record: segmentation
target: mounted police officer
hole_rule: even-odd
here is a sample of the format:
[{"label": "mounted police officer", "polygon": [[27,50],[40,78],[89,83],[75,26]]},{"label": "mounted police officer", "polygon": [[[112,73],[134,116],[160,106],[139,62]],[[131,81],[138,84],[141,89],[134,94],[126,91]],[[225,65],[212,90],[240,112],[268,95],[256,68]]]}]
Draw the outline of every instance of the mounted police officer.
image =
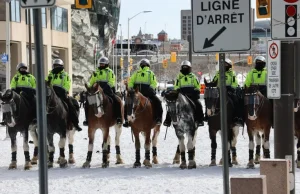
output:
[{"label": "mounted police officer", "polygon": [[[191,72],[191,63],[186,60],[181,63],[181,68],[180,72],[177,77],[175,84],[174,89],[177,90],[184,95],[185,95],[192,100],[196,107],[195,114],[195,120],[197,124],[197,126],[204,126],[203,120],[204,116],[201,102],[200,101],[200,85],[196,75]],[[169,113],[167,111],[166,119],[163,124],[166,126],[170,126],[171,124],[171,118]]]},{"label": "mounted police officer", "polygon": [[[98,61],[98,67],[97,69],[92,75],[89,82],[89,87],[92,87],[95,83],[99,83],[100,87],[104,90],[102,91],[113,100],[114,113],[116,114],[116,118],[117,124],[122,124],[121,107],[119,100],[115,93],[115,82],[116,78],[114,73],[109,67],[109,61],[107,57],[101,57]],[[85,105],[86,113],[86,121],[84,121],[84,125],[87,125],[87,112],[88,104]]]},{"label": "mounted police officer", "polygon": [[266,65],[266,59],[262,56],[257,56],[254,61],[255,65],[255,68],[250,71],[247,75],[246,79],[245,84],[246,87],[250,87],[252,85],[258,86],[259,91],[267,98],[267,87],[266,83],[267,77],[267,71],[265,67]]},{"label": "mounted police officer", "polygon": [[[243,116],[242,107],[239,106],[239,100],[236,94],[236,90],[238,86],[238,85],[235,72],[232,69],[232,62],[230,59],[226,58],[225,61],[225,72],[226,82],[225,80],[226,85],[227,93],[231,100],[232,100],[234,108],[234,116],[233,121],[236,125],[241,126],[243,126],[244,122],[243,121]],[[217,83],[219,88],[220,85],[219,80],[220,75],[218,70],[217,72],[214,78],[213,77],[213,82]],[[207,114],[206,117],[207,119]]]},{"label": "mounted police officer", "polygon": [[[155,90],[157,86],[156,76],[155,75],[150,69],[150,61],[147,59],[142,59],[140,63],[140,69],[135,72],[134,73],[130,78],[128,86],[129,89],[133,89],[137,87],[138,87],[140,93],[151,100],[152,104],[154,107],[154,118],[156,122],[157,125],[161,125],[162,119],[162,115],[163,111],[162,107],[161,102],[156,95]],[[125,105],[124,117],[125,115],[125,120],[124,127],[128,127],[128,124],[126,107]]]},{"label": "mounted police officer", "polygon": [[46,81],[49,81],[51,86],[52,86],[57,96],[68,105],[68,109],[69,109],[68,113],[71,120],[76,130],[81,131],[82,129],[78,126],[79,121],[76,109],[74,106],[72,101],[70,97],[68,96],[71,85],[71,80],[68,74],[64,69],[64,64],[62,60],[60,59],[54,59],[52,64],[53,64],[52,68],[53,68],[49,73],[48,78],[47,76]]}]

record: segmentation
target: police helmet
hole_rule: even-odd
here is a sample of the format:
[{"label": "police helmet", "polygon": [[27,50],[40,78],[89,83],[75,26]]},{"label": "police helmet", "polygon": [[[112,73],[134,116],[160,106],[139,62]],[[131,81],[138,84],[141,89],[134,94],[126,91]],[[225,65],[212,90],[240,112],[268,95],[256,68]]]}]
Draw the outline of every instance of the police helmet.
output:
[{"label": "police helmet", "polygon": [[108,65],[109,63],[109,59],[106,57],[102,57],[98,60],[98,63],[99,67],[101,63],[102,64]]},{"label": "police helmet", "polygon": [[140,66],[146,66],[150,67],[150,61],[147,59],[142,59],[140,62]]},{"label": "police helmet", "polygon": [[52,65],[53,63],[52,68],[56,68],[55,67],[59,66],[63,67],[64,66],[64,62],[60,59],[54,59],[52,63]]},{"label": "police helmet", "polygon": [[20,68],[26,68],[27,69],[28,68],[26,64],[24,63],[19,63],[16,68],[16,69],[18,72]]},{"label": "police helmet", "polygon": [[191,67],[191,65],[190,61],[186,60],[184,60],[183,62],[182,60],[181,67],[181,69],[184,65],[185,66]]},{"label": "police helmet", "polygon": [[266,61],[265,57],[261,56],[257,56],[254,61],[255,63],[255,64],[260,62],[265,63],[266,63]]},{"label": "police helmet", "polygon": [[225,60],[225,66],[230,66],[231,69],[232,66],[233,65],[231,60],[227,58]]}]

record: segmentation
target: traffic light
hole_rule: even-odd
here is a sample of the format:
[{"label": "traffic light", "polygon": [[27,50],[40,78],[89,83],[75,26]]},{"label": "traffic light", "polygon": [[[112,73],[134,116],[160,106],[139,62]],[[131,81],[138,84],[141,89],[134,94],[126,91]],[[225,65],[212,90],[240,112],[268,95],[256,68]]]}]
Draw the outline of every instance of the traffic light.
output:
[{"label": "traffic light", "polygon": [[133,59],[131,57],[130,59],[130,65],[134,64],[133,63]]},{"label": "traffic light", "polygon": [[168,66],[168,61],[169,60],[165,59],[163,61],[163,68],[167,68]]},{"label": "traffic light", "polygon": [[215,57],[216,61],[219,61],[219,53],[216,53]]},{"label": "traffic light", "polygon": [[177,57],[176,52],[171,52],[171,62],[174,63],[176,62],[176,55]]},{"label": "traffic light", "polygon": [[131,64],[129,67],[130,72],[133,68],[133,66]]},{"label": "traffic light", "polygon": [[78,10],[79,9],[83,8],[88,9],[92,8],[92,0],[75,0],[75,6]]},{"label": "traffic light", "polygon": [[124,62],[123,58],[120,58],[120,67],[123,68],[123,60]]},{"label": "traffic light", "polygon": [[247,59],[247,63],[248,65],[252,65],[253,61],[252,60],[252,56],[248,56]]},{"label": "traffic light", "polygon": [[298,16],[297,9],[297,5],[285,5],[285,36],[288,37],[297,37],[297,19],[298,21],[297,14]]},{"label": "traffic light", "polygon": [[257,18],[261,19],[266,18],[270,18],[271,16],[271,0],[256,0],[256,14]]}]

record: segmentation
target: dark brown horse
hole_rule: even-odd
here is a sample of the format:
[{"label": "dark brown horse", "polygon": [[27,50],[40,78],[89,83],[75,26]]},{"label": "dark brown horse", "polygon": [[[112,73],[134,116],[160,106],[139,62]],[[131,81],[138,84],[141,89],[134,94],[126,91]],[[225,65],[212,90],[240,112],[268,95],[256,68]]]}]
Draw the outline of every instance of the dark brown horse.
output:
[{"label": "dark brown horse", "polygon": [[[89,140],[88,151],[86,161],[83,165],[83,168],[89,168],[90,166],[94,144],[95,131],[99,128],[102,130],[103,136],[103,142],[102,147],[103,151],[102,164],[102,168],[106,168],[109,167],[110,138],[109,132],[110,127],[115,127],[116,135],[115,140],[116,156],[116,160],[117,158],[116,164],[123,164],[123,161],[121,157],[120,148],[120,137],[122,130],[122,125],[116,123],[116,116],[113,111],[113,104],[111,100],[103,91],[99,84],[95,83],[92,87],[85,86],[87,89],[88,95],[87,97],[89,106],[88,111],[88,134]],[[119,103],[121,103],[121,110],[122,116],[124,111],[121,99],[119,97]],[[122,120],[123,123],[123,117]]]},{"label": "dark brown horse", "polygon": [[295,136],[296,136],[298,140],[297,141],[297,168],[300,168],[300,113],[299,109],[300,105],[300,101],[299,99],[295,99],[294,102],[294,107],[295,117],[294,115],[295,123]]},{"label": "dark brown horse", "polygon": [[151,133],[151,129],[154,129],[152,140],[152,145],[153,145],[152,149],[153,157],[152,163],[156,164],[158,163],[157,158],[157,140],[160,130],[160,125],[156,125],[156,123],[153,117],[153,107],[149,99],[144,96],[139,92],[137,88],[134,90],[130,90],[129,91],[127,87],[127,92],[126,101],[128,120],[132,130],[135,140],[136,160],[133,166],[134,168],[141,167],[140,158],[140,148],[141,148],[139,136],[140,132],[144,135],[145,139],[145,159],[143,163],[147,168],[153,167],[150,161],[150,154],[151,138],[150,140]]},{"label": "dark brown horse", "polygon": [[[244,99],[245,103],[245,109],[244,113],[247,129],[249,140],[249,161],[246,168],[254,168],[254,164],[259,164],[260,160],[260,150],[262,145],[263,150],[264,158],[270,158],[270,152],[269,147],[270,149],[269,140],[270,131],[272,124],[272,109],[271,102],[259,91],[257,86],[245,87],[245,95]],[[254,136],[256,143],[256,150],[255,159],[253,159],[254,151]],[[261,136],[263,139],[263,146],[262,143]],[[259,134],[262,133],[262,136]]]}]

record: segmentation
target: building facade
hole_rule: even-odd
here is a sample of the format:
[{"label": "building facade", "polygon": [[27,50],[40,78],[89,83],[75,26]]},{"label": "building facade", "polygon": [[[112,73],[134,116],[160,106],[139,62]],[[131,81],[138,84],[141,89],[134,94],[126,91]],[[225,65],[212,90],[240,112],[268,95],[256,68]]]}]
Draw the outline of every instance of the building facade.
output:
[{"label": "building facade", "polygon": [[192,35],[192,14],[191,10],[181,10],[181,39],[184,40],[188,40],[188,35]]},{"label": "building facade", "polygon": [[[51,8],[43,8],[41,17],[42,21],[43,42],[44,48],[42,52],[44,53],[44,58],[45,76],[52,68],[52,58],[61,58],[65,64],[65,69],[71,76],[72,72],[72,53],[71,30],[71,8],[72,0],[56,0],[56,5]],[[29,25],[28,16],[29,12],[27,10],[20,7],[20,0],[11,0],[10,5],[10,49],[11,57],[10,55],[11,69],[11,78],[16,72],[16,66],[21,62],[27,63],[29,67],[29,71],[35,74],[34,70],[36,65],[35,62],[34,35],[33,26],[31,26],[32,54],[32,65],[29,64]],[[6,52],[6,10],[5,1],[0,1],[0,52],[1,54]],[[0,61],[0,80],[1,90],[3,90],[5,86],[5,65]],[[32,10],[31,12],[31,25],[33,23]]]}]

